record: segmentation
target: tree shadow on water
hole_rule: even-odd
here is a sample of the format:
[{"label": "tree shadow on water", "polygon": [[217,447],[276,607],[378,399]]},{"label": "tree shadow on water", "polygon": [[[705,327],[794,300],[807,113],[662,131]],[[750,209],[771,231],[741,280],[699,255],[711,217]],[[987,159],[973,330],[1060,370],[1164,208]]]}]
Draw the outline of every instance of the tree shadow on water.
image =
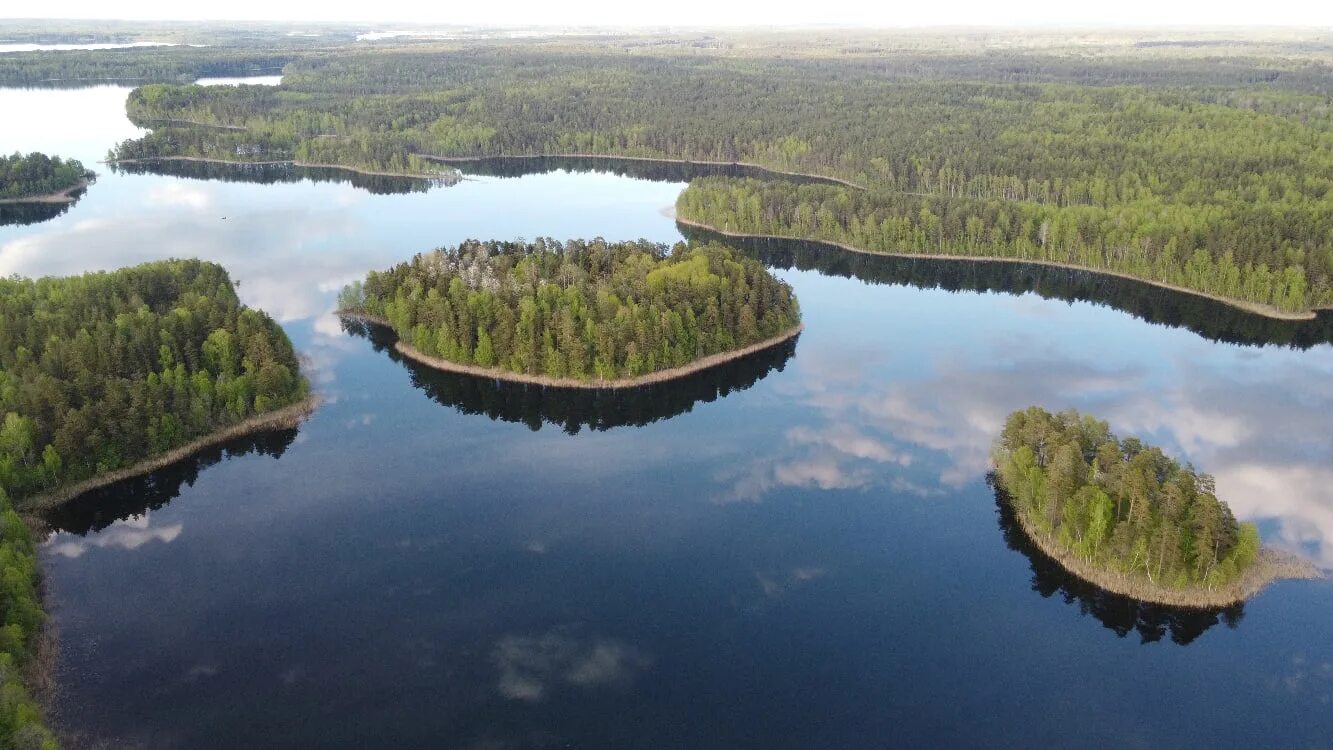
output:
[{"label": "tree shadow on water", "polygon": [[51,530],[83,535],[104,529],[117,521],[125,520],[163,507],[180,495],[184,487],[193,485],[202,471],[229,458],[243,456],[251,453],[280,458],[293,443],[298,433],[298,428],[286,428],[242,437],[205,449],[159,470],[120,481],[86,493],[43,514],[42,518]]}]

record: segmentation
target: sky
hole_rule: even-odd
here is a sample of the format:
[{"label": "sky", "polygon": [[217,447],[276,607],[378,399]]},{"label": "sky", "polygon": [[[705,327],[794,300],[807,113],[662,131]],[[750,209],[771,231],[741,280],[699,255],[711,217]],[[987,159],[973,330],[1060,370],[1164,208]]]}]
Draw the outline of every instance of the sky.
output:
[{"label": "sky", "polygon": [[822,24],[895,27],[954,25],[1047,26],[1090,25],[1150,26],[1180,25],[1285,26],[1313,26],[1333,29],[1333,3],[1314,0],[1122,0],[1105,4],[1064,0],[958,0],[935,2],[880,0],[674,0],[667,2],[640,2],[621,0],[500,0],[445,3],[416,0],[378,0],[374,4],[329,2],[325,0],[230,0],[225,3],[182,3],[177,0],[67,0],[49,5],[29,5],[18,17],[1,10],[2,17],[165,19],[174,20],[273,20],[363,22],[376,27],[392,26],[393,22],[525,25],[799,25]]}]

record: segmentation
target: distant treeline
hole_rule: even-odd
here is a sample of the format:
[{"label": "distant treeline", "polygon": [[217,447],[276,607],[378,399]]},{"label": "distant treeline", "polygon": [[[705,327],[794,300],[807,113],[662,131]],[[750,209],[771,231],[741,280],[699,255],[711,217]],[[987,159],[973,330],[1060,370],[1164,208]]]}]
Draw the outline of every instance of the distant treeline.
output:
[{"label": "distant treeline", "polygon": [[465,365],[504,369],[517,374],[592,381],[629,378],[685,365],[704,357],[748,346],[787,332],[799,323],[799,310],[790,286],[772,276],[758,262],[718,245],[690,247],[681,242],[672,248],[647,242],[557,241],[542,238],[531,243],[467,241],[456,248],[425,253],[346,288],[339,299],[342,310],[386,320],[404,341],[426,355]]},{"label": "distant treeline", "polygon": [[15,199],[47,195],[67,190],[93,177],[93,173],[76,160],[49,156],[38,151],[23,155],[16,152],[9,156],[0,155],[0,200]]},{"label": "distant treeline", "polygon": [[1165,456],[1162,451],[1133,438],[1117,439],[1104,422],[1069,411],[1054,415],[1036,406],[1010,415],[993,453],[999,482],[1026,528],[1088,564],[1141,581],[1146,587],[1215,589],[1236,580],[1257,558],[1261,541],[1255,525],[1238,523],[1227,505],[1216,497],[1213,479]]},{"label": "distant treeline", "polygon": [[300,401],[308,390],[290,341],[280,327],[264,313],[241,306],[226,271],[216,264],[186,260],[150,263],[110,273],[32,280],[13,278],[0,281],[0,488],[20,504],[24,498],[133,465],[253,416]]},{"label": "distant treeline", "polygon": [[189,83],[204,77],[233,77],[276,74],[297,56],[293,51],[208,48],[178,46],[88,50],[72,50],[7,53],[0,56],[0,86],[72,87],[106,83],[124,83],[134,85],[150,82]]},{"label": "distant treeline", "polygon": [[[708,202],[713,222],[899,248],[1040,258],[1117,270],[1293,311],[1333,302],[1333,76],[1322,63],[1228,58],[1226,66],[1198,60],[1088,59],[1031,53],[788,59],[675,54],[658,56],[556,48],[478,46],[442,54],[391,51],[305,56],[288,66],[282,88],[217,88],[149,86],[136,90],[127,104],[134,121],[177,120],[176,125],[120,147],[119,156],[190,155],[246,160],[276,157],[390,170],[416,170],[425,155],[453,157],[572,153],[750,162],[769,168],[843,179],[864,188],[713,181],[690,188],[710,191],[683,201],[691,212]],[[180,120],[245,129],[191,128]]]}]

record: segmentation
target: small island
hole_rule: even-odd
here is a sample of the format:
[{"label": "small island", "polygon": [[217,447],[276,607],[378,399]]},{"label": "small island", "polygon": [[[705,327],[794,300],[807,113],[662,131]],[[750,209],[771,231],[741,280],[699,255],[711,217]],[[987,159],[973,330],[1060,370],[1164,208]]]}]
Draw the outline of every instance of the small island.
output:
[{"label": "small island", "polygon": [[439,369],[549,386],[587,388],[635,387],[687,375],[780,344],[801,332],[799,307],[789,285],[773,276],[758,262],[717,244],[672,247],[651,243],[537,239],[533,242],[466,241],[456,248],[431,251],[344,288],[339,300],[339,314],[390,327],[398,335],[397,350],[407,357]]},{"label": "small island", "polygon": [[21,511],[57,505],[93,488],[166,465],[208,445],[254,431],[292,425],[309,411],[308,388],[294,350],[282,328],[264,313],[241,305],[227,272],[220,265],[194,260],[172,260],[74,277],[0,280],[0,435],[0,486]]},{"label": "small island", "polygon": [[86,187],[95,175],[77,160],[53,157],[36,151],[25,156],[17,152],[9,156],[0,156],[0,204],[25,203],[67,203],[76,200],[75,193]]},{"label": "small island", "polygon": [[1238,523],[1227,504],[1216,497],[1213,479],[1166,456],[1162,451],[1133,438],[1117,439],[1106,423],[1070,410],[1054,415],[1036,406],[1011,414],[993,450],[997,488],[1034,544],[1073,574],[1107,590],[1147,602],[1188,607],[1219,607],[1243,601],[1276,579],[1319,577],[1319,571],[1305,560],[1261,546],[1258,529],[1253,523]]}]

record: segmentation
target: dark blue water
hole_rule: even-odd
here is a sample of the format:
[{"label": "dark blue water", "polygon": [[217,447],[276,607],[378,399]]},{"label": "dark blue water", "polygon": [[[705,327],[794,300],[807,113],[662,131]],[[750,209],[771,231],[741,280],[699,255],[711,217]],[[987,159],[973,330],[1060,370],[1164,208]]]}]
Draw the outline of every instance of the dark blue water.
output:
[{"label": "dark blue water", "polygon": [[[249,182],[107,172],[71,211],[44,223],[0,228],[0,273],[67,273],[174,256],[203,256],[229,266],[245,300],[278,316],[309,363],[324,405],[299,429],[241,441],[152,476],[108,489],[58,513],[43,555],[60,642],[58,720],[75,736],[121,746],[735,747],[1034,746],[1329,746],[1333,739],[1333,582],[1284,582],[1230,611],[1185,611],[1139,605],[1067,579],[1009,529],[985,480],[987,448],[1008,411],[1031,404],[1086,409],[1217,474],[1219,491],[1241,518],[1259,521],[1266,541],[1333,566],[1333,350],[1319,325],[1280,329],[1183,301],[1078,278],[959,281],[956,270],[814,262],[811,248],[770,249],[766,257],[798,292],[808,328],[793,347],[655,391],[611,397],[508,386],[437,373],[399,361],[377,339],[326,314],[341,283],[425,249],[471,237],[594,236],[675,241],[682,235],[666,212],[682,183],[562,170],[513,178],[488,176],[423,192],[380,194],[342,182]],[[125,91],[0,92],[0,102],[40,102],[33,114],[94,111],[76,139],[28,123],[4,148],[44,148],[89,161],[129,128],[116,106]]]}]

